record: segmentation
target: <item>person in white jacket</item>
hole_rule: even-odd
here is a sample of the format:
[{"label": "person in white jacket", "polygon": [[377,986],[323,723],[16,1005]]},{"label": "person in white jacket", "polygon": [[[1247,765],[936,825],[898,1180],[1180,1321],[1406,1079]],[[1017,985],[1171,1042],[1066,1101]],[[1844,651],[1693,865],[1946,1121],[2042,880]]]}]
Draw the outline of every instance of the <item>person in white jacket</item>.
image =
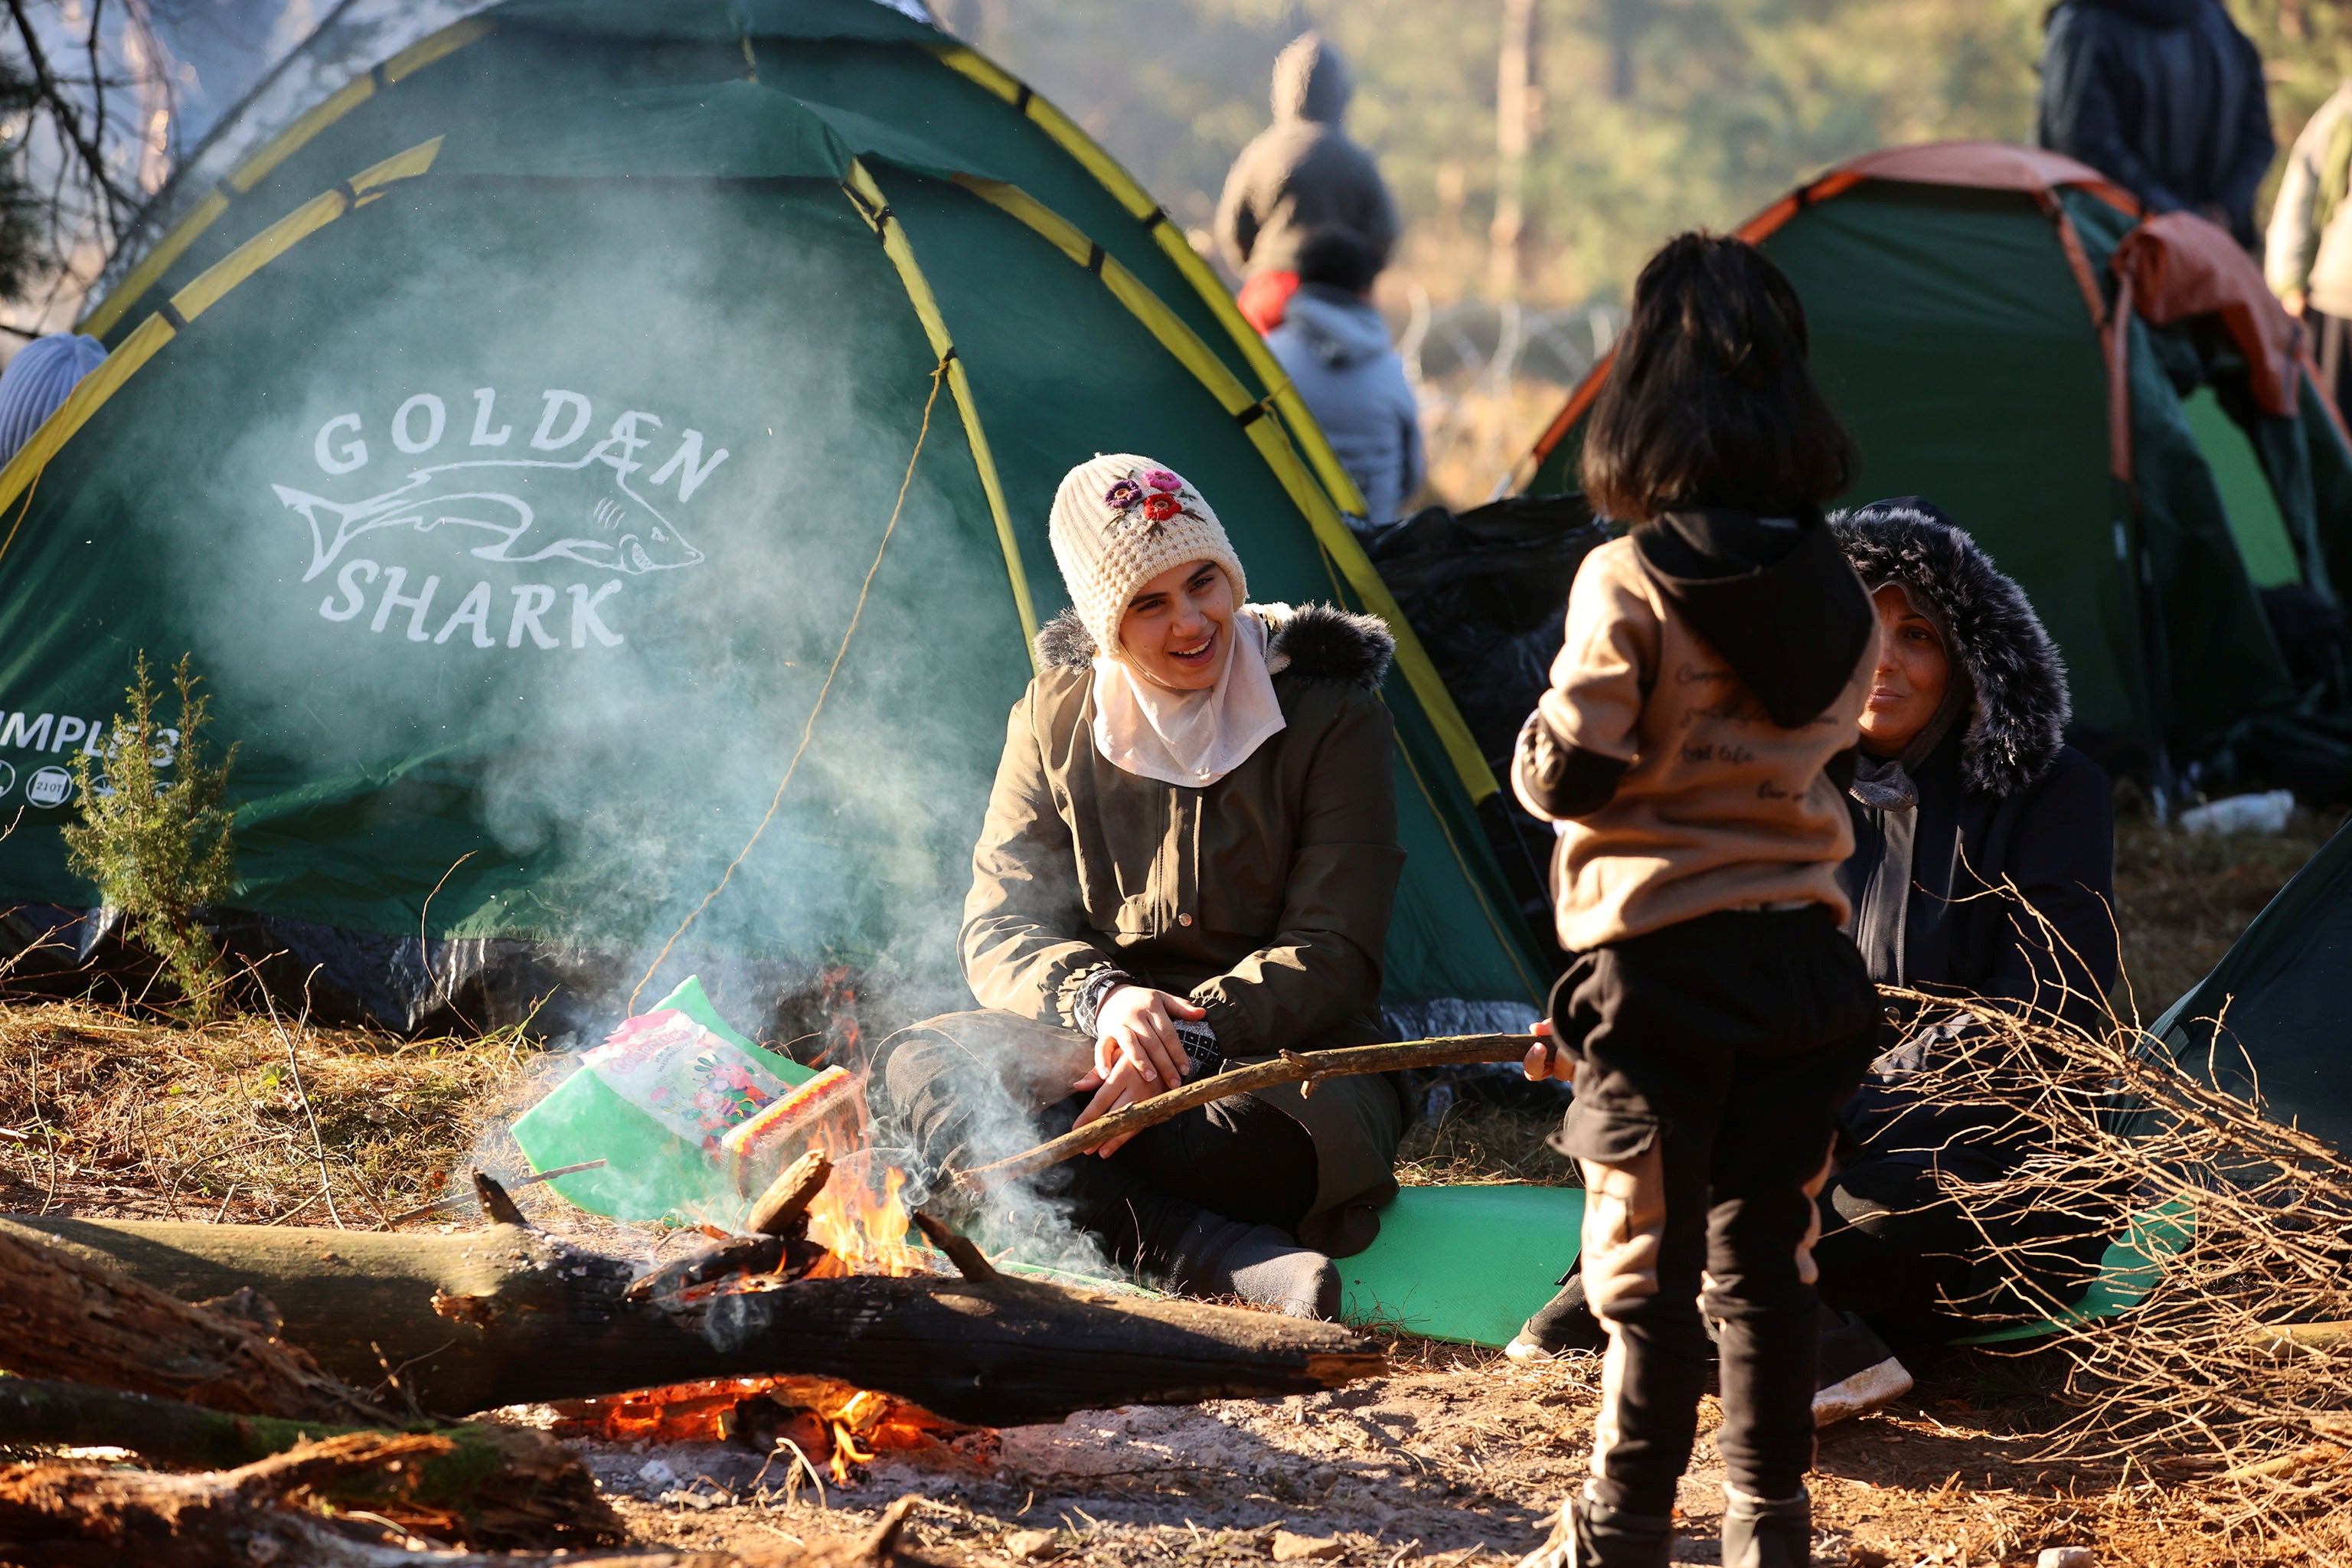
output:
[{"label": "person in white jacket", "polygon": [[2345,200],[2352,177],[2352,79],[2348,79],[2312,115],[2289,153],[2267,230],[2265,268],[2268,284],[2291,313],[2302,316],[2310,331],[2323,384],[2341,409],[2352,389],[2352,204]]},{"label": "person in white jacket", "polygon": [[1299,288],[1290,299],[1284,321],[1266,336],[1268,346],[1330,440],[1333,449],[1366,501],[1366,526],[1393,522],[1424,480],[1424,464],[1417,402],[1383,319],[1366,296],[1381,266],[1376,251],[1352,232],[1332,226],[1314,231],[1301,245],[1298,260]]}]

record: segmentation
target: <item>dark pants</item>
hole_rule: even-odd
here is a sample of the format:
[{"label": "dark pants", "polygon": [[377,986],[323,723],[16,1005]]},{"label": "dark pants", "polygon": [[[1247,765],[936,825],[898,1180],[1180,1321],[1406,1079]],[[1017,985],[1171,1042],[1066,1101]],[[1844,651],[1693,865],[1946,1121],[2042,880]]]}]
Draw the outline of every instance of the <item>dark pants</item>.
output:
[{"label": "dark pants", "polygon": [[[2018,1183],[2012,1168],[2022,1156],[1970,1158],[1976,1152],[1964,1145],[1941,1149],[1867,1150],[1843,1164],[1822,1196],[1821,1237],[1815,1250],[1823,1298],[1833,1307],[1864,1316],[1898,1352],[1937,1347],[1957,1334],[2001,1324],[2042,1320],[2075,1302],[2095,1279],[2108,1242],[2107,1226],[2086,1215],[2081,1192],[2037,1194]],[[1991,1194],[1962,1205],[1939,1181],[1938,1171],[1964,1182],[1993,1184]]]},{"label": "dark pants", "polygon": [[1809,1250],[1833,1133],[1833,1111],[1874,1058],[1880,1024],[1877,998],[1858,954],[1822,906],[1800,910],[1717,913],[1579,955],[1553,992],[1552,1016],[1559,1037],[1578,1055],[1574,1100],[1554,1145],[1580,1162],[1588,1190],[1581,1258],[1589,1299],[1610,1335],[1593,1455],[1593,1492],[1599,1502],[1637,1516],[1667,1516],[1695,1439],[1697,1404],[1707,1382],[1710,1344],[1700,1313],[1717,1322],[1724,1424],[1717,1440],[1732,1489],[1770,1501],[1794,1496],[1811,1464],[1818,1306]]},{"label": "dark pants", "polygon": [[[1049,1168],[980,1218],[992,1242],[1052,1259],[1055,1229],[1072,1225],[1093,1238],[1114,1264],[1148,1273],[1165,1272],[1176,1244],[1202,1213],[1296,1231],[1318,1196],[1318,1161],[1313,1141],[1297,1120],[1257,1098],[1244,1095],[1198,1108],[1141,1131],[1108,1160],[1089,1152]],[[1026,1024],[971,1027],[971,1014],[911,1028],[894,1044],[883,1074],[889,1100],[929,1174],[984,1165],[1069,1131],[1089,1096],[1062,1094],[1039,1107],[1034,1102],[1069,1082],[1087,1058],[1083,1038],[1067,1062],[1039,1062],[1039,1048],[1068,1032]]]}]

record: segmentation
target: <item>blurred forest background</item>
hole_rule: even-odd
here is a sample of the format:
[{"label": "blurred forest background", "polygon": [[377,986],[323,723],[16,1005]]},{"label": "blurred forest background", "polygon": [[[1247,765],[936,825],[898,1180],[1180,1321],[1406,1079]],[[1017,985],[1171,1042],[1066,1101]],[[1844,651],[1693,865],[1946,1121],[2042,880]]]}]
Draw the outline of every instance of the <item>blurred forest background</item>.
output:
[{"label": "blurred forest background", "polygon": [[[1379,294],[1425,388],[1437,489],[1454,503],[1482,500],[1611,335],[1617,308],[1643,258],[1664,237],[1694,226],[1729,227],[1824,166],[1880,146],[1941,138],[2032,139],[2037,61],[2050,0],[934,0],[940,19],[1055,100],[1135,172],[1202,245],[1226,166],[1267,121],[1269,68],[1286,41],[1316,27],[1348,54],[1359,81],[1349,129],[1379,156],[1406,216],[1406,237]],[[2352,66],[2352,0],[2227,0],[2267,59],[2281,149]],[[1507,192],[1520,191],[1516,244]]]}]

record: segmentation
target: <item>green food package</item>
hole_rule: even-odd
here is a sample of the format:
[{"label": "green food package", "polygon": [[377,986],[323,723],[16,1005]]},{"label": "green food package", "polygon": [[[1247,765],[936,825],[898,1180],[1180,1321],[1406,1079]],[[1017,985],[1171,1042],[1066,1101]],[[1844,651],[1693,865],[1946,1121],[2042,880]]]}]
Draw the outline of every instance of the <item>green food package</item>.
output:
[{"label": "green food package", "polygon": [[512,1124],[513,1136],[535,1171],[603,1159],[606,1165],[549,1183],[564,1198],[587,1211],[622,1220],[677,1219],[730,1226],[740,1219],[750,1201],[737,1191],[717,1143],[726,1131],[814,1075],[815,1070],[764,1049],[730,1027],[712,1006],[697,978],[689,976],[651,1010],[628,1020],[604,1042],[583,1055],[579,1068]]}]

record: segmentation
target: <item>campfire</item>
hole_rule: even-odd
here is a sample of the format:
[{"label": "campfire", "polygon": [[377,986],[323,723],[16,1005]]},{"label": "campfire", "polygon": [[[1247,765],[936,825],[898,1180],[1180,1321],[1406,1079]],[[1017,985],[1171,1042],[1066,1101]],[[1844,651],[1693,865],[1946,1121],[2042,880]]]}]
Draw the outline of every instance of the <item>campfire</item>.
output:
[{"label": "campfire", "polygon": [[853,1467],[887,1452],[921,1453],[984,1464],[995,1455],[995,1432],[949,1421],[906,1401],[830,1378],[786,1375],[711,1379],[596,1399],[557,1402],[558,1436],[665,1442],[719,1442],[736,1438],[761,1447],[791,1448],[812,1465],[825,1464],[836,1484],[849,1484]]},{"label": "campfire", "polygon": [[[821,1112],[778,1121],[824,1126],[794,1163],[774,1177],[747,1222],[753,1237],[706,1230],[718,1245],[642,1278],[631,1289],[641,1296],[708,1310],[723,1297],[771,1292],[799,1281],[866,1276],[905,1277],[937,1273],[933,1257],[909,1243],[915,1219],[904,1200],[907,1173],[854,1146],[835,1153],[832,1145],[855,1140],[859,1125]],[[837,1485],[853,1481],[853,1468],[887,1452],[928,1453],[984,1461],[997,1446],[993,1431],[948,1420],[906,1400],[833,1378],[811,1375],[748,1375],[698,1380],[605,1396],[556,1402],[558,1435],[621,1441],[737,1442],[792,1453],[812,1468],[824,1463]],[[812,1081],[812,1104],[840,1100]]]},{"label": "campfire", "polygon": [[872,1157],[862,1152],[833,1157],[836,1174],[807,1209],[807,1239],[824,1248],[827,1256],[812,1268],[807,1278],[831,1278],[856,1274],[875,1274],[898,1277],[937,1272],[929,1256],[908,1243],[914,1222],[902,1196],[908,1179],[905,1172],[894,1165],[882,1168],[877,1190],[865,1176]]}]

